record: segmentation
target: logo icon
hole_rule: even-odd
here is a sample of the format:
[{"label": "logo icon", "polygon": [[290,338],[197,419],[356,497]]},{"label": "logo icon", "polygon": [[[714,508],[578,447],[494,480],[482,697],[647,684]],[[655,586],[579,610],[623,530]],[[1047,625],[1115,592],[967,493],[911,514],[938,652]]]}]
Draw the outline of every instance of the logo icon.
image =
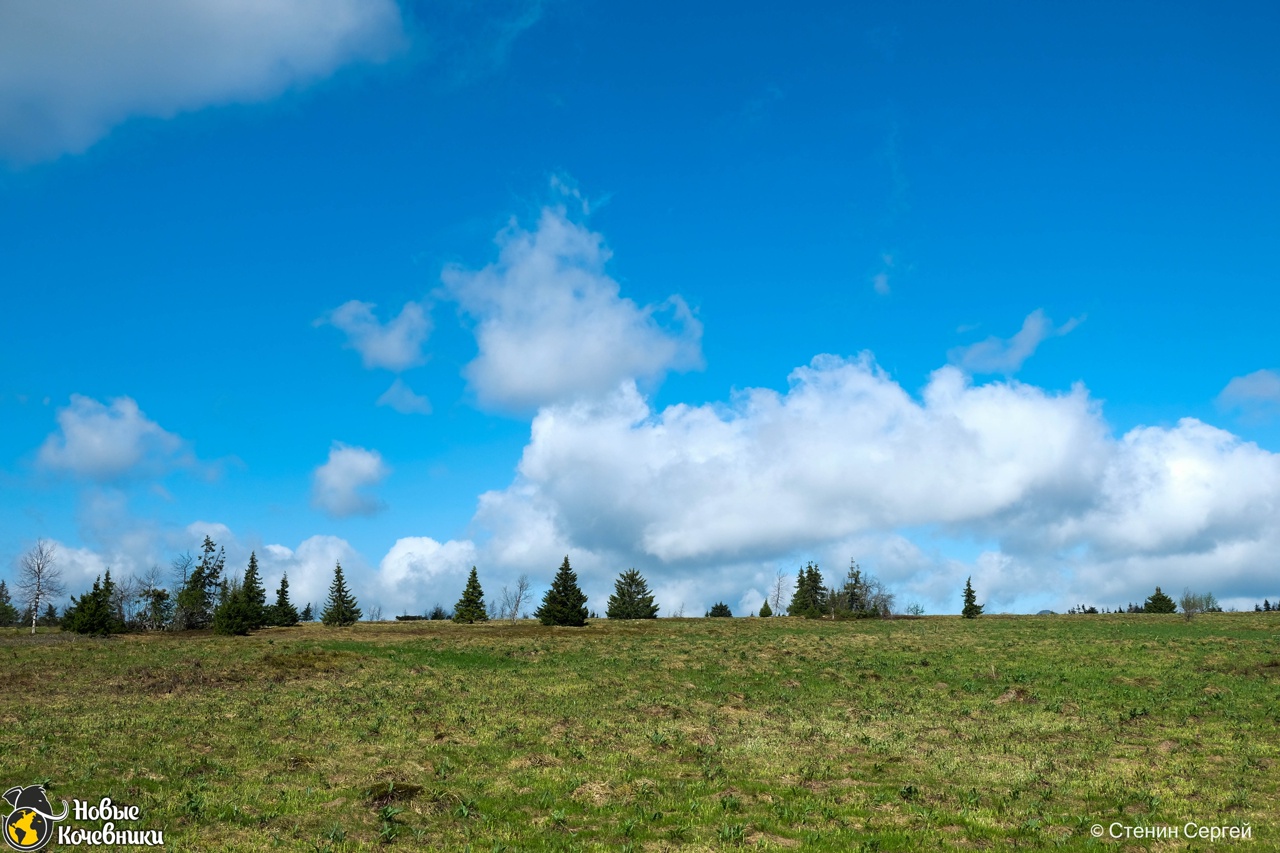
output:
[{"label": "logo icon", "polygon": [[54,835],[54,823],[64,820],[68,816],[69,808],[64,800],[61,816],[54,813],[42,785],[33,785],[25,787],[15,786],[4,792],[3,797],[14,810],[3,820],[3,834],[5,842],[15,851],[36,851],[44,847]]}]

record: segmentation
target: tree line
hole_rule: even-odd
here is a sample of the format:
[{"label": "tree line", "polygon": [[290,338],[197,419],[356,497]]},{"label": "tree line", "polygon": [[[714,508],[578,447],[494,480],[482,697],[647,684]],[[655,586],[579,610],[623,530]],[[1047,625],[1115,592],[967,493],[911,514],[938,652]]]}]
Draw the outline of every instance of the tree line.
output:
[{"label": "tree line", "polygon": [[[139,578],[114,581],[109,569],[59,614],[52,601],[65,594],[54,546],[42,539],[22,558],[16,590],[20,611],[4,580],[0,580],[0,626],[59,627],[82,634],[106,634],[134,631],[211,629],[220,634],[242,634],[264,627],[287,627],[318,618],[310,602],[300,612],[290,599],[288,574],[284,574],[270,604],[254,552],[242,576],[227,577],[224,550],[206,535],[198,558],[186,553],[172,561],[172,587],[165,587],[157,566]],[[817,563],[811,561],[797,573],[794,590],[783,608],[786,574],[779,570],[775,583],[759,610],[760,618],[782,613],[802,618],[843,620],[892,616],[895,597],[878,578],[864,571],[854,560],[841,581],[827,585]],[[458,603],[448,612],[438,603],[424,616],[400,616],[396,619],[451,619],[459,624],[527,618],[531,584],[527,575],[521,575],[513,587],[503,586],[499,600],[486,600],[476,566],[472,567]],[[581,627],[592,617],[567,554],[534,616],[544,625]],[[605,613],[609,619],[656,619],[659,609],[642,574],[632,567],[618,576]],[[1114,610],[1127,613],[1183,613],[1189,620],[1199,613],[1222,611],[1212,593],[1196,594],[1187,589],[1177,603],[1158,586],[1143,603]],[[322,624],[341,627],[357,622],[364,616],[338,562],[327,598],[318,616]],[[962,616],[973,619],[984,613],[969,578],[964,586]],[[732,617],[732,610],[721,600],[704,613],[707,618]],[[1107,613],[1092,606],[1073,606],[1068,613]],[[1254,608],[1262,613],[1280,610],[1268,600]],[[906,611],[917,616],[924,612],[917,604]],[[380,609],[375,607],[373,619],[380,619]]]}]

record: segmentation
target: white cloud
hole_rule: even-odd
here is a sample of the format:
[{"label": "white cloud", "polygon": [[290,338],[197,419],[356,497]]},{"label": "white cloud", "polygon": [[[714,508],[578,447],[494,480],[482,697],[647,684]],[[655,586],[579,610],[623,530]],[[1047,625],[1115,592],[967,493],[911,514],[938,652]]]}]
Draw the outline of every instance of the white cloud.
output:
[{"label": "white cloud", "polygon": [[1217,402],[1221,408],[1239,408],[1256,415],[1268,411],[1276,411],[1280,406],[1280,373],[1264,369],[1242,376],[1233,378],[1218,396]]},{"label": "white cloud", "polygon": [[955,367],[940,368],[917,398],[907,393],[865,355],[852,361],[824,355],[792,373],[787,393],[750,388],[727,405],[677,406],[654,412],[630,382],[603,399],[546,407],[538,413],[511,487],[482,495],[475,522],[491,534],[481,551],[490,564],[548,573],[565,551],[581,569],[584,587],[604,592],[618,570],[634,564],[647,574],[664,607],[704,608],[718,598],[749,604],[743,596],[770,588],[775,567],[793,569],[811,557],[834,579],[854,556],[898,592],[900,606],[915,600],[950,609],[970,573],[993,610],[1055,608],[1086,601],[1107,607],[1148,594],[1156,584],[1179,591],[1183,585],[1241,596],[1268,586],[1280,535],[1280,457],[1194,419],[1169,428],[1142,427],[1116,439],[1083,386],[1062,394],[1011,381],[974,385]]},{"label": "white cloud", "polygon": [[392,384],[377,400],[377,406],[387,406],[402,414],[428,414],[432,411],[429,400],[424,396],[417,394],[405,383],[398,376]]},{"label": "white cloud", "polygon": [[[420,614],[438,602],[448,610],[458,598],[465,584],[470,568],[478,562],[476,546],[471,542],[451,540],[441,543],[429,537],[406,537],[397,540],[381,561],[377,580],[382,601],[393,602],[396,612]],[[486,590],[491,597],[496,595],[497,587]],[[388,611],[387,616],[396,615]]]},{"label": "white cloud", "polygon": [[406,303],[398,316],[384,324],[379,322],[373,312],[374,304],[352,300],[342,305],[315,321],[315,325],[332,325],[345,333],[348,339],[347,346],[359,352],[365,368],[383,368],[397,372],[424,363],[422,348],[431,330],[431,320],[422,304],[414,302]]},{"label": "white cloud", "polygon": [[130,397],[115,398],[107,405],[81,395],[71,395],[70,405],[57,411],[58,430],[47,438],[38,451],[37,462],[41,467],[99,481],[111,480],[130,474],[161,474],[173,468],[192,464],[194,460],[180,437],[165,430],[145,415]]},{"label": "white cloud", "polygon": [[370,586],[370,573],[364,559],[344,538],[328,535],[316,535],[304,540],[295,550],[276,544],[265,546],[258,554],[265,586],[272,601],[282,574],[287,573],[290,585],[290,599],[300,612],[309,602],[314,606],[317,619],[327,597],[337,563],[341,563],[347,585],[367,614],[369,605],[377,603],[368,593]]},{"label": "white cloud", "polygon": [[317,468],[313,476],[312,502],[314,506],[335,517],[373,514],[384,508],[383,502],[363,491],[380,482],[391,472],[377,451],[333,442],[327,462]]},{"label": "white cloud", "polygon": [[441,274],[445,289],[474,322],[479,355],[464,371],[481,404],[503,408],[526,408],[606,392],[623,379],[655,379],[670,371],[701,367],[701,325],[678,295],[660,304],[641,307],[620,295],[620,285],[603,271],[610,256],[601,236],[568,219],[563,208],[543,208],[536,231],[528,232],[514,222],[498,236],[499,260],[477,271],[449,267]]},{"label": "white cloud", "polygon": [[329,75],[346,63],[361,60],[384,61],[406,43],[400,13],[394,0],[185,0],[177,3],[160,0],[116,0],[110,3],[84,3],[73,0],[8,0],[0,5],[0,156],[30,162],[83,151],[132,116],[165,118],[211,105],[265,100]]},{"label": "white cloud", "polygon": [[955,348],[949,352],[949,359],[971,373],[1002,373],[1006,375],[1016,373],[1042,342],[1049,338],[1067,334],[1082,322],[1084,318],[1073,318],[1056,328],[1040,308],[1027,315],[1019,332],[1009,339],[993,337],[969,346]]}]

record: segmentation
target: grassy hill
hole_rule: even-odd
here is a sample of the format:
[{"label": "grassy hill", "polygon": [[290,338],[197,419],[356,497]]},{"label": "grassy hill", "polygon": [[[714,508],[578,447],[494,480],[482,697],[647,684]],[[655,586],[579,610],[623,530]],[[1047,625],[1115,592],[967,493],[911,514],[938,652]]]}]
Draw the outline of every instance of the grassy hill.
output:
[{"label": "grassy hill", "polygon": [[[1178,616],[941,617],[838,624],[787,619],[682,619],[551,629],[529,622],[466,626],[437,622],[363,624],[342,631],[311,625],[228,639],[207,634],[125,636],[102,640],[0,631],[0,740],[5,788],[48,780],[50,799],[112,800],[142,809],[136,828],[162,829],[172,850],[433,848],[447,850],[706,850],[738,847],[805,850],[1098,849],[1091,826],[1250,826],[1254,845],[1279,849],[1280,614],[1208,614],[1188,623]],[[1181,839],[1137,845],[1143,849],[1188,849]],[[1104,836],[1102,846],[1134,846]],[[1199,839],[1190,849],[1222,849]]]}]

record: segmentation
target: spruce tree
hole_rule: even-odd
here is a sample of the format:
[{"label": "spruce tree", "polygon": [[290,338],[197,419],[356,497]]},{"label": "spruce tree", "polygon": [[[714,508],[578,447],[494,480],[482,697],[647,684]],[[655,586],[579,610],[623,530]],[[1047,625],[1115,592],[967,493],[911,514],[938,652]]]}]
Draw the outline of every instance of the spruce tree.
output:
[{"label": "spruce tree", "polygon": [[355,624],[361,617],[361,612],[357,605],[356,599],[347,588],[340,563],[337,563],[326,606],[321,616],[321,620],[324,625],[332,627],[346,627]]},{"label": "spruce tree", "polygon": [[314,621],[314,616],[312,604],[309,601],[300,615],[299,618],[301,622],[310,622]]},{"label": "spruce tree", "polygon": [[766,599],[761,606],[759,612],[759,616],[763,618],[771,617],[773,615],[772,610],[767,599]]},{"label": "spruce tree", "polygon": [[645,580],[636,569],[632,568],[622,573],[615,583],[615,593],[609,597],[606,613],[608,619],[657,619],[658,607],[653,600],[653,596],[649,591]]},{"label": "spruce tree", "polygon": [[105,575],[95,579],[91,590],[77,599],[72,597],[71,604],[61,622],[64,630],[77,633],[103,636],[124,631],[123,621],[116,617],[111,600],[114,594],[115,588],[108,569]]},{"label": "spruce tree", "polygon": [[255,617],[254,608],[244,586],[239,583],[226,583],[222,600],[214,612],[211,624],[214,633],[224,635],[247,635],[251,629],[259,626],[253,622]]},{"label": "spruce tree", "polygon": [[964,592],[964,606],[962,612],[962,616],[971,619],[981,615],[983,611],[983,606],[976,603],[976,594],[971,585],[971,575],[966,581]]},{"label": "spruce tree", "polygon": [[19,616],[17,608],[13,606],[10,593],[4,580],[0,579],[0,627],[8,627],[17,624]]},{"label": "spruce tree", "polygon": [[822,576],[816,563],[810,562],[798,573],[796,591],[788,608],[788,615],[809,618],[820,618],[825,611],[828,595],[822,584]]},{"label": "spruce tree", "polygon": [[728,605],[723,602],[717,602],[710,610],[707,615],[711,618],[721,618],[732,617],[732,613]]},{"label": "spruce tree", "polygon": [[196,629],[208,627],[211,621],[214,608],[221,598],[222,574],[225,562],[224,550],[217,547],[210,537],[206,535],[202,548],[202,556],[178,593],[176,605],[175,623],[178,629]]},{"label": "spruce tree", "polygon": [[268,608],[268,619],[267,624],[275,626],[287,627],[296,625],[299,621],[299,614],[289,598],[287,573],[283,573],[277,593],[275,604]]},{"label": "spruce tree", "polygon": [[587,598],[578,585],[576,575],[571,568],[567,554],[543,600],[542,605],[534,614],[544,625],[581,627],[585,625],[588,611],[586,605]]},{"label": "spruce tree", "polygon": [[247,617],[251,628],[258,628],[268,623],[265,600],[266,596],[265,590],[262,584],[255,552],[251,552],[247,569],[241,587]]},{"label": "spruce tree", "polygon": [[469,624],[488,621],[488,614],[485,606],[483,592],[478,577],[477,568],[473,566],[461,597],[455,606],[453,618],[453,622]]},{"label": "spruce tree", "polygon": [[1177,609],[1176,603],[1157,586],[1154,593],[1146,600],[1142,608],[1142,612],[1164,614],[1175,613]]}]

